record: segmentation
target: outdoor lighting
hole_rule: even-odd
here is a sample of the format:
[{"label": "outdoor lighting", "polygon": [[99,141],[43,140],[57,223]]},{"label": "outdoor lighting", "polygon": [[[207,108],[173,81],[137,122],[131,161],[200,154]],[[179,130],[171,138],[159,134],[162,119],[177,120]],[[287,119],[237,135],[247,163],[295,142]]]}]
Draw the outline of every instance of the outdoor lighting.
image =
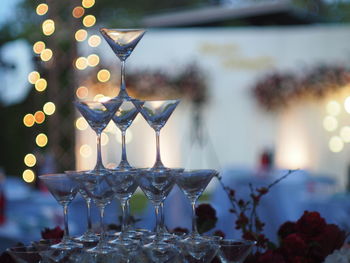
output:
[{"label": "outdoor lighting", "polygon": [[101,41],[101,38],[97,35],[94,35],[90,36],[88,40],[88,44],[92,47],[96,47],[100,45]]},{"label": "outdoor lighting", "polygon": [[35,82],[35,89],[39,92],[40,92],[44,91],[47,87],[47,81],[45,79],[41,78],[39,79]]},{"label": "outdoor lighting", "polygon": [[100,70],[97,74],[97,79],[101,82],[107,82],[110,78],[110,73],[107,69],[104,69]]},{"label": "outdoor lighting", "polygon": [[55,111],[56,107],[54,103],[52,102],[48,102],[44,104],[43,109],[44,113],[47,115],[52,115]]}]

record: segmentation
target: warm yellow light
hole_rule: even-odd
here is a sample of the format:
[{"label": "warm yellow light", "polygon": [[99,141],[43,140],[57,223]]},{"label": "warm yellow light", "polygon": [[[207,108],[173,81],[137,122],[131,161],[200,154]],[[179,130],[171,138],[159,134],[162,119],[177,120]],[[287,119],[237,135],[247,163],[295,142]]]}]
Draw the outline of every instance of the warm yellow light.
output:
[{"label": "warm yellow light", "polygon": [[88,89],[84,86],[80,86],[76,91],[76,95],[79,99],[83,99],[87,97],[88,95]]},{"label": "warm yellow light", "polygon": [[107,82],[110,78],[110,73],[107,69],[104,69],[100,70],[97,74],[97,79],[101,82]]},{"label": "warm yellow light", "polygon": [[28,183],[30,183],[34,182],[35,178],[35,176],[34,172],[30,169],[26,169],[23,173],[22,176],[23,180]]},{"label": "warm yellow light", "polygon": [[37,80],[35,84],[35,89],[39,92],[40,92],[44,91],[47,87],[47,81],[45,79],[41,78],[42,79]]},{"label": "warm yellow light", "polygon": [[87,59],[84,57],[81,57],[77,58],[77,59],[75,63],[76,68],[80,70],[83,70],[87,68],[88,64]]},{"label": "warm yellow light", "polygon": [[102,94],[98,94],[94,96],[93,101],[105,102],[111,99],[111,98]]},{"label": "warm yellow light", "polygon": [[331,151],[336,153],[337,152],[343,151],[342,150],[344,146],[344,144],[341,138],[337,136],[333,136],[330,140],[329,143],[329,147]]},{"label": "warm yellow light", "polygon": [[94,35],[90,36],[88,40],[88,44],[92,47],[96,47],[100,45],[101,41],[101,38],[97,35]]},{"label": "warm yellow light", "polygon": [[34,114],[35,122],[38,124],[40,124],[44,122],[45,120],[45,115],[42,111],[38,111]]},{"label": "warm yellow light", "polygon": [[38,79],[40,78],[40,74],[36,71],[32,71],[34,72],[30,72],[28,75],[28,80],[31,84],[35,84]]},{"label": "warm yellow light", "polygon": [[52,102],[48,102],[44,104],[43,109],[43,110],[46,115],[50,115],[54,114],[56,107],[54,103]]},{"label": "warm yellow light", "polygon": [[48,138],[47,137],[44,133],[41,133],[37,135],[36,138],[36,144],[40,147],[44,147],[46,146],[48,142]]},{"label": "warm yellow light", "polygon": [[338,122],[336,118],[332,116],[326,116],[323,121],[323,125],[325,129],[325,130],[329,131],[333,131],[337,129],[338,125]]},{"label": "warm yellow light", "polygon": [[26,166],[31,167],[35,166],[36,162],[36,158],[34,154],[30,153],[31,154],[27,154],[24,158],[24,162]]},{"label": "warm yellow light", "polygon": [[36,41],[38,42],[34,43],[33,48],[34,53],[39,54],[45,49],[45,43],[42,41]]},{"label": "warm yellow light", "polygon": [[26,127],[32,127],[34,125],[35,121],[34,115],[32,114],[26,114],[23,119],[23,122]]},{"label": "warm yellow light", "polygon": [[47,48],[45,49],[41,52],[40,57],[42,60],[43,61],[49,61],[52,57],[53,53],[51,49]]},{"label": "warm yellow light", "polygon": [[87,57],[88,64],[90,67],[94,67],[98,65],[100,60],[98,55],[94,54],[92,54]]},{"label": "warm yellow light", "polygon": [[79,151],[82,156],[82,157],[87,158],[91,156],[92,152],[92,150],[90,146],[86,144],[85,144],[81,146]]},{"label": "warm yellow light", "polygon": [[79,130],[86,130],[88,128],[88,124],[84,118],[83,117],[79,117],[76,121],[76,128]]},{"label": "warm yellow light", "polygon": [[84,41],[87,37],[88,34],[86,30],[82,29],[78,29],[80,30],[76,31],[75,35],[75,39],[80,42]]},{"label": "warm yellow light", "polygon": [[85,12],[85,9],[83,7],[79,6],[78,6],[74,8],[72,12],[72,16],[75,18],[79,18],[83,16]]},{"label": "warm yellow light", "polygon": [[82,0],[82,6],[85,8],[90,8],[95,4],[95,0]]},{"label": "warm yellow light", "polygon": [[44,3],[42,3],[38,5],[36,9],[36,13],[39,15],[41,15],[41,16],[46,14],[48,11],[48,5]]},{"label": "warm yellow light", "polygon": [[348,126],[344,126],[346,127],[341,128],[340,132],[340,136],[344,142],[349,143],[350,141],[350,127]]},{"label": "warm yellow light", "polygon": [[109,137],[108,136],[104,131],[101,135],[101,145],[104,146],[108,144],[109,140]]},{"label": "warm yellow light", "polygon": [[350,114],[350,97],[347,97],[344,102],[344,107],[346,111]]},{"label": "warm yellow light", "polygon": [[91,15],[88,15],[84,17],[83,20],[83,25],[86,27],[91,27],[96,23],[96,19],[95,16]]},{"label": "warm yellow light", "polygon": [[47,36],[49,36],[53,34],[55,30],[55,23],[52,19],[48,19],[44,21],[42,25],[43,34]]},{"label": "warm yellow light", "polygon": [[331,101],[327,103],[326,109],[328,114],[334,116],[340,115],[339,114],[341,110],[340,104],[336,101]]}]

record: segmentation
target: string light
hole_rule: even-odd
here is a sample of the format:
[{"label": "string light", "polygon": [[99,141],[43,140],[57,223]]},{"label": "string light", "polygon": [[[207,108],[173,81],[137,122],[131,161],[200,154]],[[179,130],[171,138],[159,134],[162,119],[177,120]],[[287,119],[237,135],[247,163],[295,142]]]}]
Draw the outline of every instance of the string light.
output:
[{"label": "string light", "polygon": [[90,36],[88,40],[88,44],[92,47],[96,47],[100,45],[101,41],[101,38],[97,35],[94,35]]},{"label": "string light", "polygon": [[26,169],[23,173],[22,176],[23,180],[28,183],[30,183],[34,182],[35,178],[35,176],[34,172],[30,169]]},{"label": "string light", "polygon": [[85,8],[90,8],[95,4],[95,0],[83,0],[82,2],[82,6]]},{"label": "string light", "polygon": [[38,79],[40,78],[40,74],[36,71],[33,71],[29,73],[28,76],[28,80],[31,84],[35,84]]},{"label": "string light", "polygon": [[79,117],[76,121],[76,127],[77,129],[82,131],[87,129],[88,128],[88,124],[84,118],[83,117]]},{"label": "string light", "polygon": [[48,142],[48,139],[46,135],[47,134],[41,133],[37,135],[36,138],[36,144],[40,147],[44,147],[46,146]]},{"label": "string light", "polygon": [[101,69],[97,74],[97,79],[101,82],[107,82],[110,78],[110,72],[106,69]]},{"label": "string light", "polygon": [[34,115],[32,114],[26,114],[23,119],[23,122],[26,127],[32,127],[34,125],[35,121]]},{"label": "string light", "polygon": [[90,67],[94,67],[98,65],[100,60],[98,55],[94,54],[92,54],[88,56],[87,59],[88,64]]},{"label": "string light", "polygon": [[35,166],[37,160],[36,159],[35,155],[31,153],[29,154],[27,154],[24,158],[24,162],[26,166],[31,167]]},{"label": "string light", "polygon": [[45,79],[41,78],[39,79],[35,82],[35,89],[39,92],[40,92],[44,91],[47,87],[47,81]]},{"label": "string light", "polygon": [[78,70],[83,70],[87,68],[88,64],[87,59],[84,57],[80,57],[76,59],[75,66]]},{"label": "string light", "polygon": [[42,41],[38,41],[33,45],[33,49],[34,53],[39,54],[44,50],[46,46],[44,42]]},{"label": "string light", "polygon": [[41,16],[46,14],[48,11],[48,5],[44,3],[42,3],[38,5],[36,9],[36,13]]},{"label": "string light", "polygon": [[35,122],[38,124],[40,124],[44,122],[45,120],[45,115],[42,111],[38,111],[34,114]]},{"label": "string light", "polygon": [[337,136],[333,136],[330,140],[329,143],[329,147],[331,151],[336,153],[342,151],[342,150],[344,146],[344,144],[341,138]]},{"label": "string light", "polygon": [[88,34],[86,30],[82,29],[78,29],[80,30],[76,31],[75,35],[75,39],[80,42],[81,42],[85,40],[86,40]]},{"label": "string light", "polygon": [[96,20],[95,16],[91,15],[88,15],[84,17],[83,20],[83,25],[86,27],[92,27],[94,24],[95,26]]},{"label": "string light", "polygon": [[49,61],[52,58],[53,54],[52,50],[48,48],[47,48],[43,50],[40,55],[41,60],[47,62],[45,61]]},{"label": "string light", "polygon": [[49,36],[53,34],[55,30],[55,23],[52,19],[48,19],[44,21],[42,25],[43,34],[47,36]]},{"label": "string light", "polygon": [[82,157],[87,158],[91,156],[92,154],[92,150],[90,146],[86,144],[85,144],[81,146],[79,151],[82,156]]},{"label": "string light", "polygon": [[46,115],[50,115],[54,114],[54,113],[56,109],[56,107],[54,103],[52,102],[46,102],[43,107],[43,110]]},{"label": "string light", "polygon": [[85,9],[83,7],[79,6],[78,6],[74,8],[72,12],[72,16],[75,18],[80,18],[84,15],[85,11]]},{"label": "string light", "polygon": [[76,95],[79,99],[83,99],[87,98],[88,94],[88,89],[84,86],[80,86],[76,91]]}]

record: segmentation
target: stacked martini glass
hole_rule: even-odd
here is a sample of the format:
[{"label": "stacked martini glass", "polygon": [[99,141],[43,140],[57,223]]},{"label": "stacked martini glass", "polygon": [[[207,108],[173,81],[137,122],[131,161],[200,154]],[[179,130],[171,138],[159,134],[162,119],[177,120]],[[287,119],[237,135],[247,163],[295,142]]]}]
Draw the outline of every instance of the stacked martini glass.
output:
[{"label": "stacked martini glass", "polygon": [[[127,91],[125,81],[125,62],[146,32],[140,29],[111,29],[101,28],[100,32],[121,62],[121,82],[118,96],[109,100],[91,101],[74,101],[75,106],[97,135],[97,159],[94,169],[85,171],[67,171],[63,174],[51,174],[39,176],[55,198],[63,206],[65,223],[65,234],[61,243],[51,246],[51,250],[72,251],[79,249],[80,258],[89,262],[210,262],[219,251],[221,239],[216,237],[202,236],[197,232],[196,225],[195,208],[196,202],[213,177],[217,176],[217,171],[208,169],[191,170],[165,167],[161,159],[160,148],[160,132],[176,108],[180,101],[176,99],[143,101],[130,97]],[[139,112],[150,126],[154,129],[156,137],[156,160],[152,168],[135,168],[128,162],[127,157],[125,139],[126,132]],[[163,203],[176,183],[191,202],[192,209],[192,230],[190,234],[183,236],[169,233],[164,223]],[[129,200],[138,187],[141,188],[148,200],[154,205],[156,217],[156,226],[154,231],[142,229],[135,229],[128,223],[129,213]],[[103,164],[101,152],[101,134],[111,120],[121,131],[122,140],[121,161],[114,169],[107,169]],[[68,227],[68,206],[77,193],[81,194],[87,205],[87,218],[88,226],[86,231],[81,237],[70,237]],[[121,232],[106,233],[103,221],[105,208],[115,198],[120,201],[122,210],[122,223]],[[96,234],[91,230],[90,205],[92,201],[97,206],[100,212],[100,232]],[[222,258],[222,262],[233,262],[226,260]]]}]

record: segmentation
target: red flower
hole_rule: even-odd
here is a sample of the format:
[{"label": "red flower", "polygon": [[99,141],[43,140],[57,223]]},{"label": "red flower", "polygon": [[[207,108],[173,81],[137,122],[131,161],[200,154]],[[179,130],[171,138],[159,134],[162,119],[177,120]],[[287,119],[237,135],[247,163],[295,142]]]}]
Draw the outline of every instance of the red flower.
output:
[{"label": "red flower", "polygon": [[257,262],[258,263],[286,263],[282,254],[277,250],[267,250],[265,253],[260,256]]},{"label": "red flower", "polygon": [[47,228],[44,229],[44,231],[41,231],[41,235],[43,239],[47,240],[48,239],[57,240],[57,244],[63,238],[64,232],[59,226],[57,226],[53,229]]},{"label": "red flower", "polygon": [[305,239],[311,240],[318,235],[323,232],[326,225],[324,218],[322,218],[318,212],[311,212],[305,211],[301,218],[296,222],[296,228],[298,233],[302,234]]},{"label": "red flower", "polygon": [[281,225],[278,231],[278,236],[281,238],[279,239],[283,239],[289,235],[296,232],[296,223],[294,222],[288,221]]},{"label": "red flower", "polygon": [[289,258],[297,256],[306,256],[308,246],[299,234],[295,233],[289,235],[285,238],[282,241],[281,250],[282,248],[283,254],[287,257],[285,258]]}]

